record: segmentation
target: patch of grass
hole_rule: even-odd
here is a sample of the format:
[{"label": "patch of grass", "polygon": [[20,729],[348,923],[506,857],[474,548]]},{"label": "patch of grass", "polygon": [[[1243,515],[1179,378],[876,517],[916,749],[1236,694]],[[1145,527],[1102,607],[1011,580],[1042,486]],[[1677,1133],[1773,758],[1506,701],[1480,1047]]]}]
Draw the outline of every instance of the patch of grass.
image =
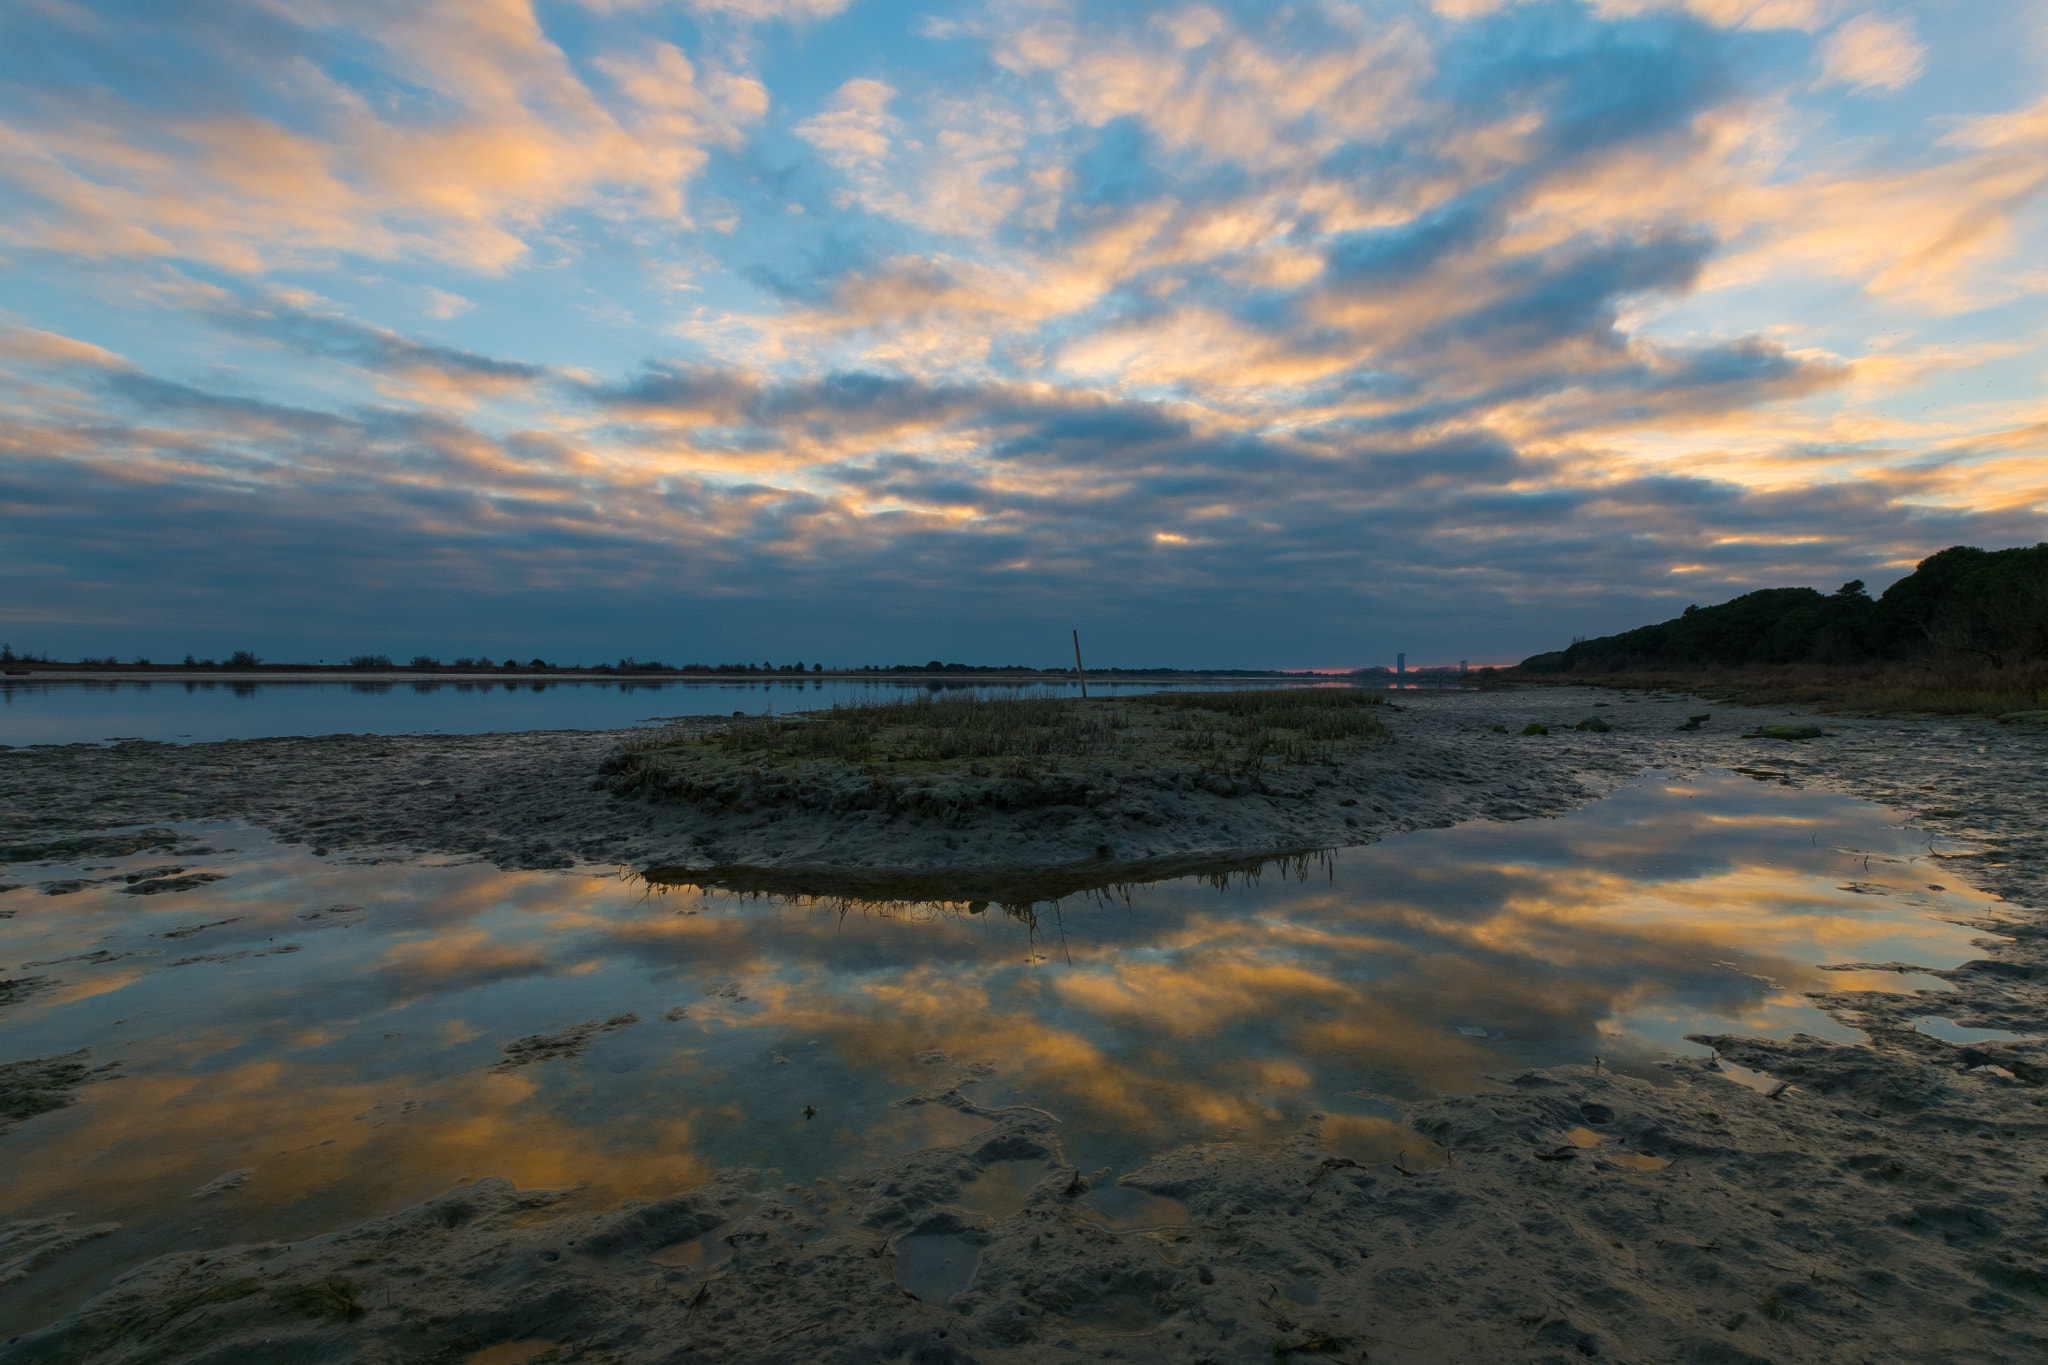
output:
[{"label": "patch of grass", "polygon": [[708,810],[743,811],[788,806],[837,810],[880,809],[962,819],[974,805],[1013,809],[1069,804],[1091,806],[1114,797],[1129,778],[1206,788],[1229,796],[1256,789],[1260,773],[1298,765],[1335,763],[1345,754],[1389,738],[1378,716],[1383,694],[1347,688],[1147,694],[1127,699],[1019,698],[932,698],[842,707],[804,717],[742,719],[711,732],[682,728],[631,736],[599,768],[614,792],[696,803]]},{"label": "patch of grass", "polygon": [[1384,694],[1376,691],[1313,688],[1245,690],[1219,693],[1159,692],[1131,698],[1130,707],[1166,713],[1165,727],[1177,735],[1176,749],[1198,757],[1220,756],[1225,770],[1256,767],[1269,758],[1288,765],[1329,762],[1340,749],[1384,739],[1387,731],[1377,712],[1385,703]]},{"label": "patch of grass", "polygon": [[1511,674],[1518,681],[1645,690],[1660,689],[1689,693],[1739,705],[1768,706],[1797,705],[1832,714],[1908,714],[2000,717],[2011,713],[2048,709],[2048,662],[2000,668],[1972,665],[1941,667],[1896,664],[1860,666],[1809,665],[1690,671],[1627,671],[1540,676]]},{"label": "patch of grass", "polygon": [[[841,707],[819,716],[750,721],[683,744],[706,746],[727,754],[771,763],[823,759],[857,765],[900,762],[943,763],[958,759],[1010,762],[1015,767],[1043,760],[1115,757],[1121,753],[1124,722],[1120,709],[1106,703],[1086,708],[1062,698],[994,699],[921,697],[913,700]],[[650,747],[675,748],[656,739]]]},{"label": "patch of grass", "polygon": [[173,1294],[158,1302],[143,1305],[114,1319],[106,1325],[106,1331],[117,1339],[152,1336],[195,1310],[241,1301],[263,1291],[263,1281],[252,1277],[242,1277],[180,1294]]},{"label": "patch of grass", "polygon": [[275,1286],[270,1291],[270,1297],[282,1309],[299,1317],[337,1321],[351,1321],[363,1316],[367,1310],[357,1299],[353,1282],[344,1276],[335,1274],[318,1281]]}]

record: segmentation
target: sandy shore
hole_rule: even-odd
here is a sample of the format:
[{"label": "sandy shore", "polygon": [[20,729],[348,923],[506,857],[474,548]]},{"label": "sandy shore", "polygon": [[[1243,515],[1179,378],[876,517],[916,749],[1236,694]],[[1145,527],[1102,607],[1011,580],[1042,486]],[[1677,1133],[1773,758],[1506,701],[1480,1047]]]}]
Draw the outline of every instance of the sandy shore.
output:
[{"label": "sandy shore", "polygon": [[[590,781],[613,739],[578,734],[50,748],[0,752],[0,842],[19,849],[162,820],[242,817],[331,851],[473,853],[512,867],[594,862],[693,867],[708,882],[748,865],[803,879],[833,865],[866,876],[934,868],[988,878],[1022,867],[1104,871],[1362,842],[1404,828],[1557,813],[1651,767],[1726,767],[1880,800],[1977,852],[1950,860],[1951,875],[2006,898],[1976,961],[1943,973],[1952,993],[1845,993],[1819,1001],[1871,1042],[1710,1040],[1725,1059],[1790,1083],[1773,1098],[1699,1061],[1671,1062],[1665,1086],[1576,1066],[1503,1078],[1487,1092],[1411,1105],[1412,1150],[1357,1166],[1332,1153],[1313,1123],[1280,1149],[1211,1143],[1161,1155],[1122,1184],[1155,1195],[1152,1220],[1105,1221],[1046,1114],[974,1103],[992,1059],[960,1058],[904,1105],[945,1104],[986,1121],[978,1136],[831,1184],[790,1188],[741,1171],[670,1201],[550,1218],[551,1195],[482,1180],[400,1215],[306,1243],[169,1256],[137,1271],[61,1323],[0,1347],[5,1361],[448,1360],[503,1346],[489,1361],[1273,1361],[2025,1361],[2048,1346],[2048,1049],[2031,1042],[1960,1048],[1911,1029],[1916,1015],[1939,1014],[1965,1026],[2048,1033],[2047,735],[1978,721],[1826,720],[1830,737],[1799,745],[1744,738],[1746,730],[1810,717],[1569,688],[1480,694],[1411,694],[1388,720],[1397,742],[1287,790],[1131,792],[1042,827],[781,820],[616,799]],[[946,1260],[972,1268],[963,1293],[914,1296],[904,1285]],[[975,1196],[1022,1171],[1030,1177],[1011,1208]],[[1548,738],[1514,734],[1533,719],[1553,726]],[[1565,728],[1597,713],[1606,733]],[[694,1267],[660,1250],[699,1247]],[[8,1228],[0,1242],[52,1235]]]}]

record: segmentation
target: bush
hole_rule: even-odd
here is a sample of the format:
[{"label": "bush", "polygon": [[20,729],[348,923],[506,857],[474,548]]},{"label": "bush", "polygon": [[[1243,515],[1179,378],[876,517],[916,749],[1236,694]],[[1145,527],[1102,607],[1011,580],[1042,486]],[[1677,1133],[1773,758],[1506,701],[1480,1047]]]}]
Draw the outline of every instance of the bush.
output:
[{"label": "bush", "polygon": [[258,655],[246,650],[237,650],[230,656],[226,666],[230,668],[243,669],[249,669],[257,667],[260,662]]},{"label": "bush", "polygon": [[409,666],[414,669],[435,669],[441,666],[439,660],[432,656],[422,654],[412,657]]},{"label": "bush", "polygon": [[393,667],[391,657],[383,654],[358,654],[347,659],[347,667],[355,669],[388,669]]}]

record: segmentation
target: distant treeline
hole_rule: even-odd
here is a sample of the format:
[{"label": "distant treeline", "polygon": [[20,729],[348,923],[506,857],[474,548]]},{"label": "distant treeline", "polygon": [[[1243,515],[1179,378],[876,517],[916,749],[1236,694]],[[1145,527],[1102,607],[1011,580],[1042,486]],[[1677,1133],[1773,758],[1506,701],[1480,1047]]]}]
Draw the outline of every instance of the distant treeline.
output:
[{"label": "distant treeline", "polygon": [[[116,656],[87,656],[69,662],[53,659],[48,653],[17,653],[9,644],[0,644],[0,663],[59,669],[119,670],[166,669],[260,671],[330,671],[497,672],[728,677],[796,677],[939,674],[1017,677],[1073,677],[1069,668],[1036,668],[1024,665],[978,665],[933,660],[923,663],[829,667],[821,662],[701,663],[674,664],[625,656],[610,664],[557,664],[540,658],[495,660],[485,655],[456,656],[446,661],[423,653],[400,665],[388,654],[357,654],[338,664],[283,663],[266,661],[250,650],[235,651],[224,659],[186,655],[181,663],[160,665],[140,655],[125,663]],[[1279,678],[1321,676],[1281,670],[1224,669],[1220,670],[1089,668],[1089,677],[1161,679],[1184,676],[1250,678]],[[1350,677],[1392,676],[1393,670],[1379,667],[1356,670]],[[1458,670],[1414,670],[1409,675]]]},{"label": "distant treeline", "polygon": [[1574,642],[1569,648],[1524,659],[1520,670],[1532,673],[1608,672],[1652,669],[1802,664],[1856,664],[1916,660],[1937,664],[2003,667],[2048,659],[2048,543],[1996,551],[1958,545],[1932,556],[1874,600],[1859,579],[1829,594],[1802,587],[1760,590],[1712,607],[1688,607],[1681,617],[1616,635]]}]

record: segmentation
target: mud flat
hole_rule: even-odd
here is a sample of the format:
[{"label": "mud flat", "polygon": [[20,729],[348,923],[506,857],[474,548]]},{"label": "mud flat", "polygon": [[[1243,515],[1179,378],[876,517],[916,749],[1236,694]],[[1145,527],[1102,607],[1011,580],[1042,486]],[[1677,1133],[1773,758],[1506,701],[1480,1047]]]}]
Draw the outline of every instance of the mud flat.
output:
[{"label": "mud flat", "polygon": [[[1386,1151],[1341,1150],[1313,1120],[1277,1146],[1211,1142],[1162,1153],[1116,1184],[1067,1162],[1051,1115],[975,1102],[1000,1058],[951,1058],[903,1107],[942,1105],[986,1125],[975,1136],[832,1181],[793,1186],[769,1171],[732,1171],[675,1198],[554,1217],[555,1194],[482,1179],[401,1214],[306,1242],[173,1254],[142,1267],[60,1322],[0,1347],[5,1361],[440,1360],[911,1361],[2026,1361],[2048,1347],[2048,1048],[2048,915],[2043,915],[2048,738],[1984,722],[1837,719],[1713,708],[1684,698],[1561,690],[1407,696],[1383,719],[1392,739],[1268,778],[1293,790],[1122,789],[1094,805],[1026,807],[960,823],[961,809],[896,810],[854,871],[873,877],[940,866],[970,878],[1025,866],[1080,869],[1361,842],[1409,827],[1548,814],[1582,802],[1649,766],[1716,767],[1873,798],[1964,846],[1943,872],[2004,897],[1975,962],[1941,972],[1949,992],[1844,992],[1817,999],[1867,1043],[1702,1037],[1722,1060],[1672,1059],[1655,1084],[1586,1065],[1496,1077],[1484,1091],[1407,1105],[1409,1140]],[[828,803],[782,819],[594,788],[615,736],[527,735],[455,740],[348,739],[14,751],[0,755],[1,840],[16,851],[177,818],[239,816],[334,850],[475,853],[514,867],[588,860],[679,868],[678,879],[813,878],[834,831],[877,823]],[[997,858],[977,847],[1050,810],[1069,817]],[[61,1228],[0,1229],[0,1248],[44,1255]],[[1814,724],[1825,734],[1805,742],[1746,737],[1762,724]],[[60,1102],[41,1072],[23,1071],[24,1089]],[[1914,1026],[1938,1016],[1962,1042]]]},{"label": "mud flat", "polygon": [[[0,839],[23,844],[169,820],[240,818],[319,849],[474,854],[511,869],[599,863],[684,869],[777,869],[786,874],[1014,872],[1168,859],[1234,859],[1367,842],[1391,832],[1474,819],[1521,819],[1570,809],[1654,762],[1649,731],[1579,732],[1568,727],[1594,710],[1596,699],[1540,694],[1436,694],[1371,708],[1390,742],[1362,735],[1294,762],[1147,750],[1038,759],[1027,777],[973,759],[838,762],[829,773],[732,754],[693,784],[666,784],[661,771],[619,771],[649,732],[534,732],[471,736],[329,736],[178,745],[139,742],[0,750]],[[746,719],[682,721],[667,733],[675,741],[761,725]],[[1519,731],[1537,711],[1563,726],[1540,742],[1492,729]],[[1101,712],[1138,709],[1129,701],[1096,704]]]}]

